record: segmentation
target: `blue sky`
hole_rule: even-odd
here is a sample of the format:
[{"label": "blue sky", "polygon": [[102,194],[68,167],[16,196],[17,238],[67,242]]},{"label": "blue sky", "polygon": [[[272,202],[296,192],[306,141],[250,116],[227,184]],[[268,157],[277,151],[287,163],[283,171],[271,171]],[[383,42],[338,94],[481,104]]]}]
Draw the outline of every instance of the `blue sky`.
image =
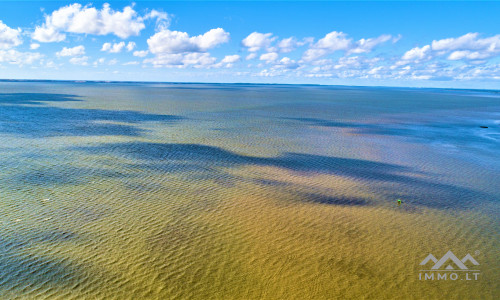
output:
[{"label": "blue sky", "polygon": [[313,83],[321,84],[447,87],[468,88],[500,88],[500,2],[485,1],[475,2],[430,2],[422,1],[372,2],[350,1],[290,2],[286,1],[264,2],[227,1],[223,2],[193,1],[105,1],[82,2],[64,1],[0,1],[0,79],[43,79],[212,82]]}]

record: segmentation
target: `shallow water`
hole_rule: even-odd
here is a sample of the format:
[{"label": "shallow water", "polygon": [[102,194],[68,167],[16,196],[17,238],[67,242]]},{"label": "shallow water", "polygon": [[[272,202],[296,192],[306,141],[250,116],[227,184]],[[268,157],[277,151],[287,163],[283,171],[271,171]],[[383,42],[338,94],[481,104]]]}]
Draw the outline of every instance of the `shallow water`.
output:
[{"label": "shallow water", "polygon": [[[493,91],[270,85],[29,82],[0,82],[0,298],[117,299],[305,299],[362,298],[389,299],[476,298],[493,299],[499,297],[500,202],[500,93]],[[481,270],[477,280],[419,280],[420,264],[430,252],[439,260],[449,249],[461,259],[469,252],[480,264],[469,268]]]}]

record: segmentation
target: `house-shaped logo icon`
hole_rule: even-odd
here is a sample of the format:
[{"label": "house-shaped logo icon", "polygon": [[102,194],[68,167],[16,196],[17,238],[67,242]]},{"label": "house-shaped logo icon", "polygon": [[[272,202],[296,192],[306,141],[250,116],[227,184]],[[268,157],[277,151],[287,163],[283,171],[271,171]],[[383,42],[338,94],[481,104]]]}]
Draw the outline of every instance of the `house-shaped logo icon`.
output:
[{"label": "house-shaped logo icon", "polygon": [[[426,265],[430,261],[434,262],[434,264],[431,268],[431,270],[455,270],[451,263],[454,263],[455,266],[462,270],[469,270],[465,263],[469,262],[475,265],[480,265],[469,253],[463,258],[461,260],[456,257],[451,251],[448,251],[442,258],[438,260],[430,253],[419,265]],[[445,264],[446,266],[442,268]]]}]

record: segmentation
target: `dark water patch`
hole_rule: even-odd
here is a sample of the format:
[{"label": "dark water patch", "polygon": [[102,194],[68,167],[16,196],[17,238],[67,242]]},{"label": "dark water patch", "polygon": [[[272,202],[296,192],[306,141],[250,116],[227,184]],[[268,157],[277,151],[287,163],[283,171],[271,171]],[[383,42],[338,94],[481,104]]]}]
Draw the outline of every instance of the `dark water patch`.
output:
[{"label": "dark water patch", "polygon": [[369,126],[369,124],[356,123],[352,122],[344,122],[334,121],[316,118],[300,118],[298,117],[294,118],[290,118],[286,117],[288,118],[280,118],[286,120],[298,121],[305,124],[309,126],[331,127],[348,128],[355,128]]},{"label": "dark water patch", "polygon": [[0,252],[6,252],[21,249],[26,247],[30,247],[34,244],[50,242],[53,243],[57,243],[71,241],[75,241],[81,237],[76,233],[68,230],[55,229],[51,230],[47,229],[42,231],[33,231],[20,233],[14,232],[7,236],[0,236]]},{"label": "dark water patch", "polygon": [[363,206],[370,205],[369,201],[365,199],[357,197],[333,196],[318,194],[311,193],[309,194],[305,194],[301,195],[301,199],[305,202],[310,202],[320,204],[334,205],[343,206]]},{"label": "dark water patch", "polygon": [[55,230],[53,231],[47,232],[40,234],[39,239],[43,242],[58,242],[74,240],[78,238],[78,234],[75,233],[70,231],[59,230]]},{"label": "dark water patch", "polygon": [[436,209],[473,209],[478,205],[488,202],[495,202],[499,200],[493,196],[468,188],[436,182],[431,180],[417,180],[409,178],[408,181],[398,185],[396,189],[390,191],[384,194],[388,202],[394,202],[400,198],[407,204],[417,206],[423,206]]},{"label": "dark water patch", "polygon": [[[478,126],[476,119],[464,119],[461,121],[454,119],[445,119],[441,121],[413,122],[408,122],[398,121],[386,123],[341,122],[315,118],[281,118],[300,122],[308,126],[314,126],[338,128],[348,129],[352,134],[369,135],[377,135],[394,136],[409,139],[413,142],[425,144],[434,143],[439,143],[451,145],[463,148],[464,147],[479,149],[488,149],[493,150],[497,148],[500,143],[500,139],[496,138],[495,134],[500,135],[499,128],[489,128],[488,136],[484,134],[485,131],[478,130],[478,127],[483,128],[488,128],[486,125]],[[492,118],[488,123],[494,124]]]},{"label": "dark water patch", "polygon": [[18,105],[25,104],[37,104],[35,105],[46,104],[43,102],[70,102],[81,101],[80,96],[68,94],[39,93],[0,93],[0,104],[14,104]]},{"label": "dark water patch", "polygon": [[0,272],[3,276],[0,280],[0,295],[6,290],[17,291],[17,295],[23,295],[22,290],[29,292],[41,287],[52,288],[63,285],[68,288],[76,284],[81,281],[86,280],[86,275],[78,265],[71,263],[65,260],[52,257],[45,257],[38,255],[21,255],[12,254],[0,256]]},{"label": "dark water patch", "polygon": [[[139,136],[145,133],[145,130],[138,127],[137,125],[147,122],[160,122],[163,124],[171,124],[185,118],[179,116],[158,114],[151,114],[133,111],[90,109],[65,108],[46,106],[26,106],[10,101],[8,105],[2,105],[0,111],[0,134],[9,134],[17,136],[30,137],[75,136],[104,136],[108,135],[123,136]],[[45,96],[50,99],[52,93]]]},{"label": "dark water patch", "polygon": [[[26,242],[20,247],[1,247],[6,243],[17,243],[10,237],[0,238],[0,284],[0,299],[23,299],[50,298],[60,291],[68,292],[83,288],[98,281],[107,282],[118,282],[118,277],[101,268],[97,268],[85,262],[73,260],[58,252],[58,247],[49,247],[46,242],[60,244],[78,240],[79,236],[73,232],[58,230],[35,233],[28,233],[22,236]],[[33,251],[30,246],[36,243],[41,243],[48,248],[41,254]]]},{"label": "dark water patch", "polygon": [[273,188],[282,187],[287,187],[291,185],[288,183],[276,180],[264,179],[255,179],[251,181],[254,183],[265,187],[275,187]]},{"label": "dark water patch", "polygon": [[12,180],[22,186],[38,185],[43,186],[63,185],[70,184],[75,185],[81,183],[80,178],[81,178],[78,174],[78,172],[75,172],[76,168],[72,171],[67,169],[66,172],[61,172],[61,170],[57,170],[48,168],[43,170],[36,170],[15,176]]},{"label": "dark water patch", "polygon": [[112,213],[111,209],[105,206],[101,205],[89,207],[81,205],[76,207],[63,207],[55,210],[54,214],[58,219],[67,220],[67,222],[74,223],[85,222],[83,223],[93,222],[110,215]]},{"label": "dark water patch", "polygon": [[[118,171],[120,170],[105,169],[97,167],[93,168],[87,167],[77,167],[67,164],[54,165],[30,170],[30,166],[25,163],[22,165],[17,166],[24,169],[24,173],[18,173],[5,178],[3,182],[8,184],[12,187],[16,187],[20,189],[29,188],[34,186],[49,187],[54,187],[62,185],[71,185],[88,184],[96,180],[133,177],[135,175]],[[136,176],[140,176],[138,173]]]},{"label": "dark water patch", "polygon": [[161,165],[167,162],[166,168],[173,162],[180,171],[185,166],[189,167],[194,165],[206,168],[221,167],[229,167],[245,165],[254,165],[280,167],[295,171],[299,171],[315,173],[327,173],[358,177],[363,176],[383,180],[401,180],[405,177],[396,173],[410,171],[408,167],[366,160],[297,153],[285,153],[278,157],[259,157],[242,155],[228,151],[218,147],[209,146],[198,144],[171,144],[140,142],[130,142],[128,143],[113,143],[96,146],[70,148],[70,150],[78,150],[93,154],[113,153],[122,156],[126,156],[141,161],[152,161]]},{"label": "dark water patch", "polygon": [[[238,154],[217,147],[195,144],[171,144],[136,142],[120,143],[102,144],[98,146],[78,147],[72,149],[99,155],[113,153],[120,156],[125,156],[139,161],[139,167],[157,171],[163,170],[168,173],[170,169],[182,173],[184,165],[189,170],[193,171],[193,166],[200,166],[202,172],[189,172],[185,173],[189,179],[196,180],[216,179],[230,182],[234,178],[211,172],[216,169],[221,173],[224,168],[248,165],[276,167],[311,174],[330,174],[347,177],[364,181],[368,184],[394,184],[393,192],[384,195],[389,201],[402,197],[412,199],[414,205],[425,206],[440,209],[463,208],[473,208],[475,203],[489,201],[490,196],[468,188],[438,182],[431,177],[423,178],[414,176],[423,174],[408,167],[374,161],[297,153],[285,153],[277,157],[257,157]],[[318,196],[316,202],[349,205],[368,205],[363,199],[332,198]],[[266,184],[279,184],[273,181]],[[238,181],[237,177],[234,182]]]}]

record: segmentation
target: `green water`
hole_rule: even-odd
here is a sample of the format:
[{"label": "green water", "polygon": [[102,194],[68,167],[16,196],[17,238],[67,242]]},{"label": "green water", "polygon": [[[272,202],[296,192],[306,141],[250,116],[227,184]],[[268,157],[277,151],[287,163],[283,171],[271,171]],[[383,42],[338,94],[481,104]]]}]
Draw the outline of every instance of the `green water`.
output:
[{"label": "green water", "polygon": [[[0,293],[2,299],[240,299],[496,299],[499,295],[500,95],[494,91],[265,85],[27,82],[0,82]],[[467,264],[468,269],[480,270],[476,281],[472,271],[458,271],[459,280],[419,280],[420,270],[429,270],[433,264],[419,265],[431,252],[438,260],[450,249],[460,260],[469,253],[480,265]]]}]

